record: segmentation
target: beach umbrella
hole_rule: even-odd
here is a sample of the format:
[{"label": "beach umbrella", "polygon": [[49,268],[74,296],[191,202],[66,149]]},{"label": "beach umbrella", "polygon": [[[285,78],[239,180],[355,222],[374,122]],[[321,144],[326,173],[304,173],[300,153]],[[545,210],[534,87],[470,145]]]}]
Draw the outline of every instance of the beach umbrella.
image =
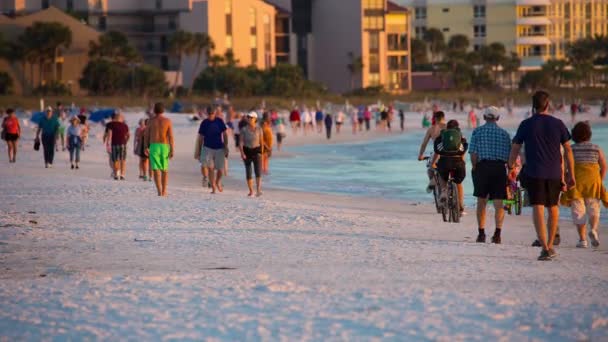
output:
[{"label": "beach umbrella", "polygon": [[115,110],[113,109],[102,109],[91,113],[89,120],[93,122],[100,122],[109,118],[114,114]]},{"label": "beach umbrella", "polygon": [[45,112],[33,112],[30,121],[36,124],[39,124],[41,120],[45,117]]}]

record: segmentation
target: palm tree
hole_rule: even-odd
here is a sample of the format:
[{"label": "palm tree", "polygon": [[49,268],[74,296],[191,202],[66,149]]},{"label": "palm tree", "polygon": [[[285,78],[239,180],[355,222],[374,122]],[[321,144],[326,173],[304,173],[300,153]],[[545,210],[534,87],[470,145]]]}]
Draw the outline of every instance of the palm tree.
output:
[{"label": "palm tree", "polygon": [[502,63],[503,68],[502,72],[507,75],[508,75],[509,81],[509,85],[510,89],[513,89],[513,74],[518,71],[521,65],[521,60],[516,52],[511,52],[510,56],[504,59],[503,64]]},{"label": "palm tree", "polygon": [[542,70],[551,78],[553,86],[560,87],[562,83],[565,78],[567,64],[568,64],[566,60],[550,59],[544,64],[543,63]]},{"label": "palm tree", "polygon": [[89,56],[91,59],[100,58],[106,59],[122,65],[127,65],[130,63],[141,61],[141,57],[137,51],[129,42],[127,37],[123,33],[115,31],[109,31],[101,36],[98,42],[91,41],[89,44]]},{"label": "palm tree", "polygon": [[194,33],[192,42],[193,48],[197,55],[197,59],[194,67],[193,74],[190,84],[188,88],[188,96],[192,95],[192,90],[194,81],[199,72],[200,65],[203,54],[206,56],[207,61],[208,61],[212,50],[215,48],[215,44],[209,35],[205,33]]},{"label": "palm tree", "polygon": [[169,46],[169,50],[170,54],[177,57],[179,61],[179,65],[178,69],[176,73],[175,80],[173,87],[173,92],[176,93],[180,73],[181,74],[183,66],[183,61],[185,56],[190,55],[194,52],[193,35],[192,33],[181,30],[174,33],[170,39]]},{"label": "palm tree", "polygon": [[467,36],[462,34],[458,34],[451,36],[447,44],[448,50],[455,51],[465,52],[469,48],[470,42]]},{"label": "palm tree", "polygon": [[49,49],[53,51],[53,81],[58,81],[57,72],[57,60],[59,57],[59,53],[62,48],[67,49],[71,46],[72,40],[72,32],[70,28],[60,23],[53,22],[48,24],[47,28],[49,31],[50,39],[47,41]]},{"label": "palm tree", "polygon": [[347,64],[347,68],[350,74],[350,86],[351,90],[354,90],[355,86],[355,79],[356,75],[362,72],[364,68],[364,65],[363,60],[361,56],[355,57],[354,53],[352,52],[348,52],[349,63]]},{"label": "palm tree", "polygon": [[498,78],[498,74],[499,68],[504,62],[506,58],[506,49],[503,43],[495,42],[489,45],[483,46],[479,51],[482,58],[482,63],[487,67],[489,67],[494,77],[494,82],[496,83]]},{"label": "palm tree", "polygon": [[412,66],[415,68],[428,63],[427,54],[427,46],[426,42],[420,39],[411,39],[411,52]]},{"label": "palm tree", "polygon": [[444,35],[439,29],[435,28],[429,28],[424,34],[423,40],[427,43],[431,57],[431,62],[434,67],[434,64],[438,59],[440,55],[444,52],[446,47]]},{"label": "palm tree", "polygon": [[575,88],[578,87],[580,81],[592,78],[595,70],[593,64],[595,57],[595,51],[593,48],[593,42],[589,40],[580,40],[570,44],[569,44],[566,50],[566,56],[569,63],[572,67],[572,79],[575,84]]}]

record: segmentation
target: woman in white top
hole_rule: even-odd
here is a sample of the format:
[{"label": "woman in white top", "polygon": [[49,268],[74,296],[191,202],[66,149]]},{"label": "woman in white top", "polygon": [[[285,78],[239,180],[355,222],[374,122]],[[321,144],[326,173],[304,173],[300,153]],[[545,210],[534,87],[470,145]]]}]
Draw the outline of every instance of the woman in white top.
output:
[{"label": "woman in white top", "polygon": [[248,196],[253,197],[253,177],[252,166],[256,177],[256,197],[262,196],[261,187],[262,163],[262,157],[264,146],[262,129],[257,124],[258,115],[254,112],[250,112],[247,116],[247,125],[242,128],[240,132],[240,147],[241,157],[244,162],[246,171],[246,179],[249,190]]},{"label": "woman in white top", "polygon": [[67,131],[65,143],[69,151],[71,165],[71,169],[79,169],[80,155],[80,151],[82,147],[82,128],[80,124],[80,120],[77,116],[73,116],[70,120],[70,126],[68,126]]}]

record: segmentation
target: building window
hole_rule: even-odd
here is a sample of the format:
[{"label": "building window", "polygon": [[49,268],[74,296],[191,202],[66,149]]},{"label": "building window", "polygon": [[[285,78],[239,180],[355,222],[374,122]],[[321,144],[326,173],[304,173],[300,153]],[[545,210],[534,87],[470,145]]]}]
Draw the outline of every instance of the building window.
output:
[{"label": "building window", "polygon": [[369,76],[369,86],[379,86],[380,84],[380,74],[378,73],[370,73]]},{"label": "building window", "polygon": [[474,17],[477,18],[485,18],[486,16],[486,6],[484,5],[477,5],[479,6],[474,6]]},{"label": "building window", "polygon": [[363,7],[364,9],[379,10],[384,10],[384,4],[385,0],[364,0],[363,3]]},{"label": "building window", "polygon": [[231,36],[226,36],[226,42],[225,40],[226,45],[226,49],[229,50],[233,49],[233,37]]},{"label": "building window", "polygon": [[49,0],[42,0],[41,3],[41,9],[48,9],[50,5],[49,2]]},{"label": "building window", "polygon": [[249,11],[249,19],[250,27],[252,27],[252,28],[257,26],[256,23],[256,11],[254,8],[250,8]]},{"label": "building window", "polygon": [[380,71],[380,63],[379,56],[377,53],[373,53],[369,55],[369,72],[372,73],[379,73]]},{"label": "building window", "polygon": [[442,31],[444,32],[448,32],[451,30],[448,28],[443,28]]},{"label": "building window", "polygon": [[451,10],[448,8],[443,8],[442,11],[443,13],[447,13]]},{"label": "building window", "polygon": [[102,16],[100,17],[99,18],[98,25],[98,29],[101,31],[105,31],[107,27],[107,17],[103,16]]},{"label": "building window", "polygon": [[476,52],[480,50],[481,46],[482,45],[476,44],[474,46],[474,51],[476,51]]},{"label": "building window", "polygon": [[364,19],[364,30],[383,30],[384,26],[384,17],[382,16],[365,16]]},{"label": "building window", "polygon": [[379,51],[379,33],[375,32],[369,34],[369,47],[370,51],[375,51],[375,52]]},{"label": "building window", "polygon": [[168,24],[169,30],[176,30],[178,25],[177,24],[177,18],[174,16],[170,16],[169,18],[169,22]]},{"label": "building window", "polygon": [[67,0],[66,8],[68,12],[74,11],[74,4],[73,0]]},{"label": "building window", "polygon": [[232,14],[232,0],[225,0],[225,14]]},{"label": "building window", "polygon": [[251,65],[257,65],[257,48],[252,48],[251,51]]},{"label": "building window", "polygon": [[486,26],[484,25],[475,25],[474,28],[474,37],[486,37]]},{"label": "building window", "polygon": [[162,0],[156,0],[156,9],[158,10],[162,10],[163,8],[162,4]]},{"label": "building window", "polygon": [[415,27],[415,34],[416,38],[420,39],[424,39],[423,38],[426,32],[426,27],[422,26],[417,26],[419,27]]},{"label": "building window", "polygon": [[270,18],[268,14],[263,15],[264,33],[264,47],[265,63],[265,67],[268,68],[271,66],[271,31]]},{"label": "building window", "polygon": [[427,11],[426,7],[416,7],[415,10],[415,19],[426,19],[427,17]]}]

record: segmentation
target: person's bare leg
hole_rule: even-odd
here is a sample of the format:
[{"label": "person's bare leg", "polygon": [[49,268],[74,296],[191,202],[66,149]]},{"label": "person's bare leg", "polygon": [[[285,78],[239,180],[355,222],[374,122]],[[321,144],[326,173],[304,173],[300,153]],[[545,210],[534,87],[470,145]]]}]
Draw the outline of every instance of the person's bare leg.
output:
[{"label": "person's bare leg", "polygon": [[7,149],[9,161],[9,163],[12,162],[12,149],[11,142],[9,141],[7,141]]},{"label": "person's bare leg", "polygon": [[495,220],[496,228],[502,229],[505,215],[504,205],[502,200],[494,200],[495,216]]},{"label": "person's bare leg", "polygon": [[207,167],[208,177],[209,177],[208,179],[211,185],[212,190],[211,193],[211,194],[215,194],[216,192],[216,184],[215,179],[214,168],[209,167],[208,169]]},{"label": "person's bare leg", "polygon": [[261,191],[262,179],[261,177],[257,177],[256,180],[256,190],[257,196],[261,196],[262,192]]},{"label": "person's bare leg", "polygon": [[221,184],[222,174],[223,174],[222,170],[220,170],[218,169],[217,171],[215,183],[216,188],[219,192],[223,192],[223,188]]},{"label": "person's bare leg", "polygon": [[489,201],[485,198],[478,197],[477,200],[476,217],[477,215],[478,228],[481,229],[485,229],[486,217],[486,211],[487,201]]},{"label": "person's bare leg", "polygon": [[16,162],[16,156],[18,148],[18,140],[12,142],[13,146],[13,162]]},{"label": "person's bare leg", "polygon": [[548,218],[548,223],[549,235],[548,237],[547,246],[549,249],[553,248],[553,245],[556,234],[557,233],[559,216],[559,206],[556,205],[548,208],[549,213]]},{"label": "person's bare leg", "polygon": [[125,177],[126,165],[126,160],[121,160],[120,162],[121,176],[124,177]]},{"label": "person's bare leg", "polygon": [[544,216],[544,205],[533,205],[533,221],[537,235],[539,241],[540,241],[541,245],[544,250],[548,250],[546,226]]},{"label": "person's bare leg", "polygon": [[162,196],[167,196],[168,175],[168,172],[166,171],[161,171],[161,175],[162,191]]},{"label": "person's bare leg", "polygon": [[118,177],[120,172],[120,163],[119,161],[115,161],[114,163],[113,161],[113,167],[115,175],[115,177]]},{"label": "person's bare leg", "polygon": [[253,196],[253,180],[251,179],[247,179],[247,184],[249,191],[248,195],[249,197]]},{"label": "person's bare leg", "polygon": [[586,224],[578,224],[576,225],[579,236],[579,241],[586,241]]},{"label": "person's bare leg", "polygon": [[162,196],[162,186],[161,171],[159,170],[154,170],[153,172],[154,176],[154,180],[157,190],[158,196]]},{"label": "person's bare leg", "polygon": [[463,209],[464,207],[464,193],[463,184],[461,183],[462,184],[457,184],[458,196],[459,200],[459,204],[460,208],[458,209]]}]

